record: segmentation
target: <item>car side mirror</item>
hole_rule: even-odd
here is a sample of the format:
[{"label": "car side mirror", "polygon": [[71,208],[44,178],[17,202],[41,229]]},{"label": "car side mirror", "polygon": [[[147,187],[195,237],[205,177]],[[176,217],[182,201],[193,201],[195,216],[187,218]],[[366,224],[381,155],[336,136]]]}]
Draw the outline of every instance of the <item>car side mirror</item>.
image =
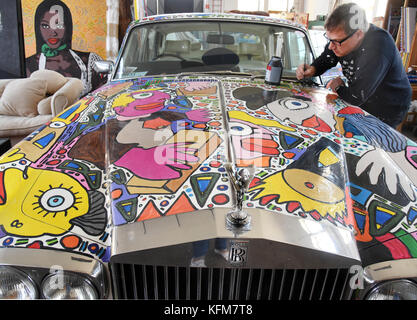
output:
[{"label": "car side mirror", "polygon": [[95,61],[94,64],[94,69],[97,71],[95,72],[109,74],[113,71],[114,65],[115,64],[111,61],[107,60],[101,60],[99,61]]}]

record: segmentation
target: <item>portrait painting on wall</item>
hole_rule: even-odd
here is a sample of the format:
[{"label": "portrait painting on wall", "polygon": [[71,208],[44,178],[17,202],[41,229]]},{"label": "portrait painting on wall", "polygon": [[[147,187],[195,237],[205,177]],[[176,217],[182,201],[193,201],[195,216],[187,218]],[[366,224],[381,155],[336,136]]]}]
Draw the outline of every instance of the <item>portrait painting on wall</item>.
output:
[{"label": "portrait painting on wall", "polygon": [[84,86],[83,95],[97,88],[106,82],[105,77],[94,70],[94,61],[105,59],[106,45],[106,2],[101,0],[22,0],[22,11],[24,31],[26,64],[26,76],[29,77],[34,71],[43,69],[54,70],[67,77],[74,77],[82,80]]},{"label": "portrait painting on wall", "polygon": [[23,34],[21,26],[22,21],[20,0],[10,0],[8,1],[0,1],[0,79],[5,79],[20,78],[24,77],[24,53]]}]

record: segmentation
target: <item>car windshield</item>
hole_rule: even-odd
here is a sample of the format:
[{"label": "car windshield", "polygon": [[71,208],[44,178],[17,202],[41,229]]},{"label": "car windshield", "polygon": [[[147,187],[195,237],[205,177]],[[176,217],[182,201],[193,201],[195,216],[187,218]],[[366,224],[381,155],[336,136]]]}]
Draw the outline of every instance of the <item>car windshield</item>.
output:
[{"label": "car windshield", "polygon": [[204,20],[206,21],[192,21],[164,22],[145,24],[132,28],[117,66],[114,78],[119,79],[133,78],[150,75],[176,74],[188,72],[218,72],[227,71],[247,73],[264,76],[266,71],[267,64],[272,56],[278,55],[282,58],[283,66],[283,76],[289,78],[295,78],[295,72],[298,66],[303,63],[311,63],[313,56],[305,33],[294,28],[269,24]]}]

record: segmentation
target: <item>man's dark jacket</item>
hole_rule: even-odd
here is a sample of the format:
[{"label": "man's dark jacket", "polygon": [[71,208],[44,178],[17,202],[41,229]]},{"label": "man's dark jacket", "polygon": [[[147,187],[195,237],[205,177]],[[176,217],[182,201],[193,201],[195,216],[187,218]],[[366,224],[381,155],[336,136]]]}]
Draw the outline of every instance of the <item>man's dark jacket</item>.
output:
[{"label": "man's dark jacket", "polygon": [[346,56],[338,58],[326,45],[324,52],[311,64],[316,68],[316,76],[321,75],[327,70],[335,66],[339,61],[343,69],[343,73],[347,80],[347,86],[340,87],[337,92],[342,99],[351,104],[358,106],[387,123],[400,123],[408,110],[411,101],[412,91],[408,78],[403,66],[401,57],[392,37],[387,31],[370,24],[370,28],[366,33],[362,43],[358,48]]}]

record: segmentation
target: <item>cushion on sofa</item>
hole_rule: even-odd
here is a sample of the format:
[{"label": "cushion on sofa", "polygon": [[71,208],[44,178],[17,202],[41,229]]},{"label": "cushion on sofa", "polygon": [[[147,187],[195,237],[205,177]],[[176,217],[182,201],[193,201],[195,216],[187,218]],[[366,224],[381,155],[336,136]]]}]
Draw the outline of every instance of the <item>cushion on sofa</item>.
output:
[{"label": "cushion on sofa", "polygon": [[30,75],[30,78],[34,79],[38,79],[45,80],[47,83],[47,91],[46,89],[47,94],[52,95],[68,81],[64,76],[57,72],[56,71],[44,69],[45,70],[38,70],[34,72]]},{"label": "cushion on sofa", "polygon": [[51,114],[51,108],[52,96],[50,96],[46,98],[41,100],[38,104],[37,107],[37,111],[39,115],[44,115]]},{"label": "cushion on sofa", "polygon": [[0,99],[0,114],[7,115],[14,115],[32,117],[38,115],[37,106],[40,101],[45,98],[46,95],[47,81],[39,79],[23,78],[25,79],[17,79],[8,83]]}]

